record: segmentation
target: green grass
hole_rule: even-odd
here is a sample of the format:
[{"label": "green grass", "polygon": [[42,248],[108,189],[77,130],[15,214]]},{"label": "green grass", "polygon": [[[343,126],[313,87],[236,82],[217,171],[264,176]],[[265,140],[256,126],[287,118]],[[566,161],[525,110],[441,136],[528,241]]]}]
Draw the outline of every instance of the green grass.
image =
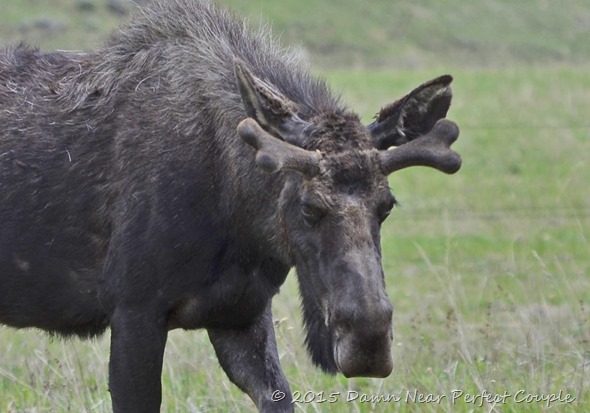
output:
[{"label": "green grass", "polygon": [[35,0],[3,0],[0,6],[0,38],[3,44],[23,42],[49,50],[83,50],[92,48],[97,46],[106,38],[106,34],[115,29],[120,22],[120,16],[109,12],[104,1],[88,1],[96,7],[91,11],[85,11],[76,6],[80,0],[52,0],[48,2],[42,2]]},{"label": "green grass", "polygon": [[423,0],[404,2],[385,0],[373,0],[369,2],[349,0],[316,2],[312,0],[274,2],[270,1],[227,0],[223,1],[244,14],[268,17],[278,32],[283,33],[287,44],[302,43],[311,53],[316,63],[330,67],[338,66],[361,67],[380,65],[403,67],[423,67],[433,62],[480,66],[506,66],[514,63],[587,62],[590,54],[590,45],[587,41],[590,12],[585,1],[568,1],[566,8],[562,3],[539,0],[525,0],[517,2],[506,0],[492,0],[469,2],[458,0],[437,1]]},{"label": "green grass", "polygon": [[[322,1],[304,0],[218,0],[221,4],[229,6],[242,16],[248,16],[254,26],[261,22],[270,22],[275,33],[281,36],[284,44],[304,47],[314,64],[327,68],[344,67],[393,67],[404,68],[429,67],[435,64],[451,64],[455,66],[488,67],[508,67],[514,64],[582,64],[590,61],[590,44],[587,40],[590,23],[590,10],[586,0],[570,0],[566,3],[541,0],[492,0],[468,2],[457,0],[436,1],[424,0],[405,2],[386,0],[373,0],[366,2],[355,0]],[[120,16],[107,11],[106,0],[53,0],[49,3],[32,0],[4,0],[0,6],[0,38],[11,41],[24,40],[51,49],[88,49],[100,44],[107,32],[119,23]],[[83,10],[78,6],[81,2],[95,6],[91,11]],[[41,27],[51,21],[52,28]]]}]

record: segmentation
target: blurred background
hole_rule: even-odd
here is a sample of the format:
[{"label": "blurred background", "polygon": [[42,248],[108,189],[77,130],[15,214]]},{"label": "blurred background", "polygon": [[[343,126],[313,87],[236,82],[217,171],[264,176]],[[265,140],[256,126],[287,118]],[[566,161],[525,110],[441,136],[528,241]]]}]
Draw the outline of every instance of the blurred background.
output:
[{"label": "blurred background", "polygon": [[[312,412],[469,411],[503,412],[590,411],[590,5],[587,0],[518,0],[445,1],[349,0],[219,0],[255,26],[268,23],[283,45],[300,48],[317,75],[323,76],[368,123],[381,107],[429,79],[447,72],[454,76],[454,101],[448,116],[461,126],[461,135],[454,147],[464,158],[463,168],[453,177],[418,167],[391,175],[390,184],[401,205],[383,225],[382,240],[388,292],[395,306],[394,373],[385,380],[327,377],[313,367],[304,351],[296,279],[290,276],[274,306],[282,363],[294,391],[307,398],[295,410]],[[0,328],[0,411],[19,412],[110,411],[107,386],[108,337],[92,342],[49,340],[42,334]],[[49,50],[92,50],[147,1],[109,0],[0,0],[0,42],[5,45],[23,42]],[[254,411],[253,404],[226,379],[203,332],[171,332],[163,378],[165,400],[162,412]],[[483,403],[443,398],[440,403],[405,400],[406,391],[450,396],[455,389],[467,394],[509,394],[503,402]],[[348,390],[368,395],[402,395],[402,401],[376,403],[344,400]],[[337,404],[321,403],[318,392],[343,394]],[[567,393],[576,401],[564,401]]]},{"label": "blurred background", "polygon": [[[543,0],[524,0],[517,3],[506,0],[489,0],[465,3],[459,0],[429,1],[372,0],[368,2],[353,0],[296,1],[244,0],[220,0],[221,4],[229,6],[241,16],[248,16],[252,23],[270,22],[275,33],[280,36],[285,45],[303,46],[316,67],[329,68],[417,68],[445,64],[463,67],[507,67],[515,65],[546,64],[584,64],[590,60],[590,44],[588,38],[590,23],[590,8],[586,0],[569,0],[567,4]],[[50,49],[87,49],[98,46],[109,32],[131,13],[137,5],[144,5],[148,0],[3,0],[0,4],[0,35],[5,42],[24,41]]]}]

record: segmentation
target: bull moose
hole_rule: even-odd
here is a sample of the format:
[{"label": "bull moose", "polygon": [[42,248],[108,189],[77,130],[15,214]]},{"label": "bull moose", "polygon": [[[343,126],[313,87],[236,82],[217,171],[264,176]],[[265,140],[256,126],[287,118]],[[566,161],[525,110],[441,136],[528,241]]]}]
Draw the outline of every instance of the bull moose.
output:
[{"label": "bull moose", "polygon": [[[396,203],[388,184],[389,173],[418,164],[454,174],[462,162],[450,146],[460,133],[455,123],[445,119],[452,98],[450,75],[433,79],[382,109],[368,127],[330,91],[325,82],[312,75],[297,54],[281,49],[265,30],[251,31],[242,21],[206,0],[153,1],[95,52],[45,52],[23,45],[8,48],[0,53],[0,323],[17,328],[36,327],[56,335],[89,338],[111,329],[109,384],[114,412],[158,412],[161,404],[161,368],[169,329],[206,329],[220,363],[232,382],[249,395],[260,411],[293,411],[289,386],[279,364],[270,302],[294,266],[300,290],[307,348],[313,362],[326,372],[354,376],[388,377],[392,369],[392,305],[386,295],[379,228]],[[270,394],[278,389],[288,396],[274,403]]]}]

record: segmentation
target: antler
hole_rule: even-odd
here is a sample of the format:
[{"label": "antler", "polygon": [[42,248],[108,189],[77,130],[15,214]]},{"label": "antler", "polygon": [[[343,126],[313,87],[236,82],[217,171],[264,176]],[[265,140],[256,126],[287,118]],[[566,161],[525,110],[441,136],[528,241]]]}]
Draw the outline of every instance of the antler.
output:
[{"label": "antler", "polygon": [[303,149],[274,137],[262,129],[262,128],[253,118],[248,118],[240,122],[237,128],[238,133],[245,142],[257,150],[255,161],[258,166],[267,172],[272,173],[282,169],[287,169],[296,171],[308,177],[316,175],[319,171],[320,154]]},{"label": "antler", "polygon": [[389,151],[384,151],[380,153],[381,169],[385,174],[389,174],[395,171],[412,166],[428,166],[439,170],[448,174],[452,174],[458,171],[461,165],[461,159],[459,155],[450,149],[451,144],[456,140],[459,135],[459,128],[455,123],[446,119],[442,119],[437,122],[429,133]]}]

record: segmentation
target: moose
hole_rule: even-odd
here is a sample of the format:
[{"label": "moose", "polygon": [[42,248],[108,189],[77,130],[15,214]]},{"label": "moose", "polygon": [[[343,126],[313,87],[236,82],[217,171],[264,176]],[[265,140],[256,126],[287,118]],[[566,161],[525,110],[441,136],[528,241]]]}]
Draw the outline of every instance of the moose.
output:
[{"label": "moose", "polygon": [[[153,1],[98,49],[91,52],[46,52],[24,45],[7,47],[0,55],[0,323],[16,328],[35,327],[59,336],[95,337],[111,328],[109,387],[114,412],[158,412],[162,397],[160,377],[168,331],[175,329],[206,329],[220,364],[232,382],[249,395],[260,411],[293,411],[289,385],[280,367],[270,302],[294,266],[302,302],[306,346],[313,362],[327,373],[354,376],[387,377],[392,371],[392,305],[386,293],[379,228],[397,203],[387,183],[390,173],[412,166],[429,166],[451,175],[460,168],[461,158],[450,147],[460,133],[455,123],[445,119],[452,97],[449,74],[427,82],[380,110],[371,124],[365,125],[320,78],[313,76],[298,54],[281,48],[265,30],[253,31],[239,18],[206,0]],[[279,389],[287,396],[273,403],[271,394]]]}]

